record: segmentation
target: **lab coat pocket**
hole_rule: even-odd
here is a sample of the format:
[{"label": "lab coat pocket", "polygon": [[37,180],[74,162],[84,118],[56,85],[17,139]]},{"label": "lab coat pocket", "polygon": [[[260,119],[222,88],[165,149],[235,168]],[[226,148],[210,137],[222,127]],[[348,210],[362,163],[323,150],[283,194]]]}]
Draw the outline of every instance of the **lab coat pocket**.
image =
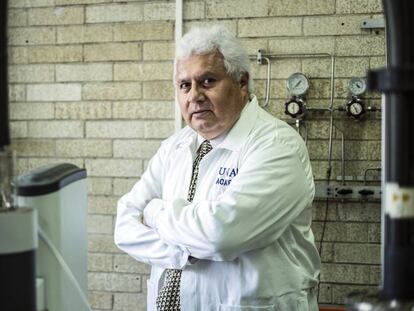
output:
[{"label": "lab coat pocket", "polygon": [[278,308],[275,310],[286,311],[309,311],[309,305],[307,297],[307,293],[304,291],[297,293],[292,293],[284,295],[278,298],[277,303]]},{"label": "lab coat pocket", "polygon": [[276,310],[274,305],[266,305],[260,306],[254,305],[256,306],[242,305],[226,305],[220,304],[219,311],[276,311]]}]

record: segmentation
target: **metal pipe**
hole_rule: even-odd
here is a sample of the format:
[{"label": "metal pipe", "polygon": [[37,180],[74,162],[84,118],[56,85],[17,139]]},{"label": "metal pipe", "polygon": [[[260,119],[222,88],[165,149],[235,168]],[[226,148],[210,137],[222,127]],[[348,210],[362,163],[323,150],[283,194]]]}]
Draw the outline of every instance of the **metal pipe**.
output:
[{"label": "metal pipe", "polygon": [[[176,0],[175,13],[175,42],[176,44],[181,37],[182,37],[183,19],[183,0]],[[183,124],[182,119],[180,108],[177,99],[175,100],[174,111],[174,126],[175,132],[177,132],[181,129]],[[174,65],[174,77],[176,72],[175,64]]]},{"label": "metal pipe", "polygon": [[7,40],[7,15],[8,1],[0,1],[0,152],[4,150],[5,146],[10,144],[9,120],[8,111],[8,63]]},{"label": "metal pipe", "polygon": [[270,59],[266,57],[261,57],[267,61],[267,78],[266,91],[266,95],[265,104],[261,107],[265,108],[264,107],[268,106],[269,102],[270,85],[271,67]]},{"label": "metal pipe", "polygon": [[414,123],[412,119],[414,115],[414,106],[412,102],[414,91],[414,2],[410,0],[383,0],[387,29],[387,69],[372,71],[368,73],[368,85],[371,90],[379,90],[385,93],[385,125],[383,142],[385,153],[383,173],[386,179],[384,184],[385,200],[383,200],[384,222],[384,244],[382,297],[387,300],[414,301],[414,287],[412,283],[414,276],[414,163]]}]

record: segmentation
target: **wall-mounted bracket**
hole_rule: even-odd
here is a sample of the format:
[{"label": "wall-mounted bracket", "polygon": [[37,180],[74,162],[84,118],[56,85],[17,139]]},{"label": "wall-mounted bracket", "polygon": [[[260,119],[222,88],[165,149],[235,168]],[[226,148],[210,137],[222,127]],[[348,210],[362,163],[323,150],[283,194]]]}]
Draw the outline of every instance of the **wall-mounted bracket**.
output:
[{"label": "wall-mounted bracket", "polygon": [[315,182],[315,200],[330,199],[340,201],[380,201],[382,193],[380,186],[354,185],[344,185],[334,184],[328,185],[322,182]]},{"label": "wall-mounted bracket", "polygon": [[385,22],[383,18],[379,18],[377,19],[363,19],[361,22],[361,29],[385,29]]}]

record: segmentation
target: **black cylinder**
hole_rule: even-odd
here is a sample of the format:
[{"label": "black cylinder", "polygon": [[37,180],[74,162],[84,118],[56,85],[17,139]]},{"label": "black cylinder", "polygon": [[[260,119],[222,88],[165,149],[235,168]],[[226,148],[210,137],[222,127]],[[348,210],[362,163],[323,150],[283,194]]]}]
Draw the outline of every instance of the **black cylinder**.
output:
[{"label": "black cylinder", "polygon": [[386,21],[387,37],[387,69],[369,72],[368,81],[370,90],[379,90],[385,93],[385,123],[384,136],[385,160],[384,158],[385,179],[384,183],[386,199],[383,203],[384,217],[384,231],[383,274],[382,295],[385,300],[414,300],[414,287],[412,283],[414,279],[414,205],[414,135],[414,106],[413,102],[414,94],[414,0],[383,0],[384,12]]},{"label": "black cylinder", "polygon": [[25,252],[13,254],[0,255],[0,272],[2,285],[0,294],[1,300],[1,310],[16,311],[36,311],[36,294],[34,280],[35,282],[35,250]]},{"label": "black cylinder", "polygon": [[10,144],[9,120],[8,113],[8,73],[7,32],[7,22],[8,0],[2,0],[0,3],[0,151],[5,146]]}]

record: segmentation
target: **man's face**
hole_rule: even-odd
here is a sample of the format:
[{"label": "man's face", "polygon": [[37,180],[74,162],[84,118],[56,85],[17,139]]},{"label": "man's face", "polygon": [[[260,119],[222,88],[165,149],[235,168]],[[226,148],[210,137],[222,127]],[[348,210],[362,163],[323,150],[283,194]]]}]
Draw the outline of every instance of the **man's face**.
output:
[{"label": "man's face", "polygon": [[235,82],[226,72],[221,54],[217,53],[202,55],[194,55],[187,59],[178,61],[177,65],[176,80],[176,86],[181,112],[186,123],[206,139],[211,139],[216,137],[230,129],[239,117],[241,112],[247,101],[248,96],[247,75],[239,82]]}]

